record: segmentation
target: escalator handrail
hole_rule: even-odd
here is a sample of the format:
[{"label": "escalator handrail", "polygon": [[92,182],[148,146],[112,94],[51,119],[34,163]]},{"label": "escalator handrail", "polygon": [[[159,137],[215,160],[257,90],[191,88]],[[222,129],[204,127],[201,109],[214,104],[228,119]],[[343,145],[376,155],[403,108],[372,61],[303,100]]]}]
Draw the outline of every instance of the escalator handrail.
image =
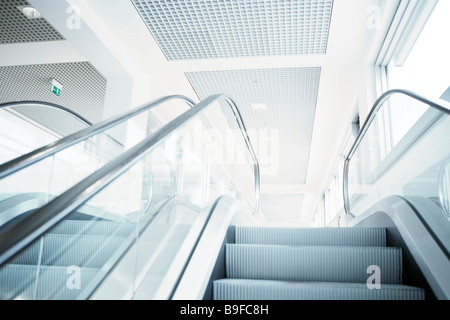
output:
[{"label": "escalator handrail", "polygon": [[438,188],[439,192],[439,202],[441,207],[444,214],[447,218],[450,218],[449,198],[450,190],[448,190],[449,186],[447,185],[446,181],[448,178],[448,174],[447,170],[450,166],[450,158],[446,159],[448,160],[445,160],[439,172],[439,176],[438,180],[439,186]]},{"label": "escalator handrail", "polygon": [[169,95],[171,96],[162,97],[144,105],[105,120],[81,130],[49,144],[0,165],[0,180],[39,161],[51,156],[58,152],[89,138],[137,115],[158,106],[167,101],[177,99],[183,100],[192,108],[196,103],[191,99],[185,96],[179,95]]},{"label": "escalator handrail", "polygon": [[350,209],[350,204],[348,192],[348,170],[350,161],[356,151],[357,150],[376,116],[377,116],[378,112],[385,102],[392,96],[398,94],[407,96],[423,103],[437,110],[450,115],[450,103],[443,100],[424,97],[408,90],[402,89],[394,89],[387,91],[376,100],[367,117],[356,139],[346,157],[344,162],[343,173],[343,195],[345,214],[349,216],[354,217]]},{"label": "escalator handrail", "polygon": [[255,209],[253,215],[259,211],[260,189],[260,171],[259,162],[250,140],[246,127],[239,109],[234,101],[231,97],[224,95],[219,96],[223,98],[228,102],[230,107],[234,114],[236,120],[237,120],[239,128],[243,136],[248,150],[251,156],[254,163],[254,173],[255,183],[254,187],[255,195]]},{"label": "escalator handrail", "polygon": [[187,122],[213,103],[221,99],[225,99],[233,110],[235,116],[250,153],[254,161],[255,187],[255,214],[259,209],[259,193],[260,187],[259,164],[246,131],[245,125],[233,100],[227,96],[220,94],[208,97],[167,124],[153,134],[148,136],[134,146],[115,158],[86,178],[82,180],[60,195],[52,199],[49,203],[32,213],[25,219],[15,224],[6,226],[0,234],[0,266],[64,218],[74,210],[78,208],[148,154],[165,139],[182,125]]},{"label": "escalator handrail", "polygon": [[0,105],[0,109],[11,107],[17,107],[23,105],[37,105],[42,106],[49,107],[61,110],[73,116],[82,122],[83,122],[88,126],[92,126],[92,122],[91,122],[85,118],[74,111],[64,106],[53,103],[41,101],[25,100],[21,101],[17,101],[2,103]]}]

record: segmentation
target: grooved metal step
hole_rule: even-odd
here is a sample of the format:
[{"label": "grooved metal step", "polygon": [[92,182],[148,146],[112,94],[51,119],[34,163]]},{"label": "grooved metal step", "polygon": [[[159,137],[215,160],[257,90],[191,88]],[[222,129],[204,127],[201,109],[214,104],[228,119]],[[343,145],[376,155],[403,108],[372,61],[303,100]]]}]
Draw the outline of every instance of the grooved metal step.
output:
[{"label": "grooved metal step", "polygon": [[100,268],[110,258],[123,242],[125,238],[121,237],[114,237],[90,235],[47,234],[39,239],[11,260],[10,263],[15,264],[26,264],[30,265],[37,264],[59,266],[65,266],[76,265],[85,267]]},{"label": "grooved metal step", "polygon": [[245,244],[262,244],[285,245],[306,246],[304,245],[339,246],[369,246],[382,247],[386,246],[386,230],[383,228],[293,228],[263,227],[235,226],[235,242]]},{"label": "grooved metal step", "polygon": [[[138,227],[143,227],[135,223],[129,222],[123,223],[114,221],[98,220],[77,220],[67,219],[52,227],[48,232],[10,260],[7,264],[0,268],[0,299],[64,299],[76,299],[82,291],[81,290],[90,286],[90,282],[94,279],[100,279],[102,274],[108,271],[109,266],[121,256],[130,241],[134,241],[138,233]],[[190,229],[190,225],[176,225],[152,223],[145,230],[139,238],[137,246],[133,249],[136,256],[132,263],[122,270],[130,274],[144,270],[150,259],[153,263],[148,271],[150,278],[162,280],[172,260]],[[70,268],[76,268],[81,281],[79,289],[67,287],[67,281],[71,279]],[[163,248],[162,252],[157,251],[163,241]]]},{"label": "grooved metal step", "polygon": [[1,282],[0,299],[4,300],[17,299],[31,300],[34,299],[40,300],[55,299],[60,300],[75,299],[80,292],[81,288],[86,287],[100,269],[94,268],[81,268],[77,269],[78,274],[80,281],[78,288],[78,284],[70,285],[70,276],[72,271],[66,266],[50,266],[20,265],[10,264],[0,268],[0,276]]},{"label": "grooved metal step", "polygon": [[213,294],[215,300],[424,300],[424,289],[402,285],[382,284],[380,289],[369,289],[365,283],[309,282],[293,282],[283,281],[222,279],[214,282],[214,290]]},{"label": "grooved metal step", "polygon": [[228,278],[272,280],[301,281],[350,282],[356,282],[365,283],[368,277],[367,268],[373,265],[379,266],[381,272],[381,283],[401,284],[402,278],[402,253],[400,248],[380,247],[356,247],[334,246],[298,246],[226,244],[226,270]]},{"label": "grooved metal step", "polygon": [[109,236],[111,235],[124,237],[136,231],[137,224],[131,223],[121,223],[110,221],[101,221],[79,220],[64,220],[59,223],[54,227],[48,231],[48,234],[55,234],[90,235]]},{"label": "grooved metal step", "polygon": [[[115,236],[126,237],[133,234],[137,234],[138,228],[142,226],[137,223],[123,223],[111,221],[72,220],[64,220],[47,232],[47,234],[60,234],[83,235]],[[183,239],[190,227],[189,225],[173,225],[156,223],[152,223],[146,228],[150,232],[146,232],[144,238],[141,240],[152,241],[157,241],[163,237],[164,237],[167,232],[172,231],[174,234],[173,238]]]},{"label": "grooved metal step", "polygon": [[[425,299],[424,289],[402,284],[402,248],[386,247],[386,230],[381,228],[290,228],[235,226],[235,243],[227,243],[225,249],[226,278],[213,281],[213,299],[218,300],[421,300]],[[375,273],[377,287],[373,288]]]}]

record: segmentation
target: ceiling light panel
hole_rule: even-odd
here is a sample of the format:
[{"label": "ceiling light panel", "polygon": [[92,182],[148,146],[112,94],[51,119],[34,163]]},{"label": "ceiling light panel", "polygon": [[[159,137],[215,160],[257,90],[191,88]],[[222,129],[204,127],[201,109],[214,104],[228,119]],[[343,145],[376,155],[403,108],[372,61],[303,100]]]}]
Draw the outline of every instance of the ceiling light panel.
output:
[{"label": "ceiling light panel", "polygon": [[22,0],[0,0],[0,44],[22,43],[33,42],[54,41],[65,40],[65,38],[43,18],[37,18],[29,19],[21,10],[30,6],[29,2]]},{"label": "ceiling light panel", "polygon": [[186,60],[235,57],[291,55],[316,54],[325,54],[326,50],[333,0],[254,0],[250,1],[236,0],[219,1],[203,0],[179,0],[175,1],[159,0],[131,0],[164,53],[168,60]]},{"label": "ceiling light panel", "polygon": [[[284,68],[229,70],[190,72],[185,74],[201,100],[211,95],[221,93],[229,95],[236,103],[241,113],[260,162],[264,183],[284,183],[301,184],[305,183],[319,83],[321,67],[302,67],[298,68]],[[259,105],[265,104],[265,108],[254,108],[255,102]]]},{"label": "ceiling light panel", "polygon": [[18,6],[17,8],[22,11],[23,14],[29,19],[37,19],[42,17],[39,11],[36,9],[30,6]]}]

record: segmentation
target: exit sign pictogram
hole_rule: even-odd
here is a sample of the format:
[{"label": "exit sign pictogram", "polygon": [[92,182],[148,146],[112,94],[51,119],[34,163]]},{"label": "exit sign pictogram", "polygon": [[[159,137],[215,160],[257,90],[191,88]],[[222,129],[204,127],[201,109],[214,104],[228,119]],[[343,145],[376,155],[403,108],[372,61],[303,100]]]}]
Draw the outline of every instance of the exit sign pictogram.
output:
[{"label": "exit sign pictogram", "polygon": [[52,79],[51,82],[51,92],[57,96],[59,97],[61,93],[62,88],[62,84],[57,81],[56,79]]}]

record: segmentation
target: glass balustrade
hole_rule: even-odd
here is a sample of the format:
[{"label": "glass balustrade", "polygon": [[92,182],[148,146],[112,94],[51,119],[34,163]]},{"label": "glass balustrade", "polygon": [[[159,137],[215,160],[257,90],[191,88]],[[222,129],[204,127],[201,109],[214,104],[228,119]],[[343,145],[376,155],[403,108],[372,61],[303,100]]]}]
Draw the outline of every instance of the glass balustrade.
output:
[{"label": "glass balustrade", "polygon": [[[81,126],[82,121],[71,114],[51,106],[39,105],[21,105],[1,109],[0,120],[0,136],[2,152],[2,160],[6,160],[0,168],[0,226],[12,219],[20,218],[21,214],[27,214],[34,211],[84,178],[124,151],[129,149],[145,137],[155,132],[175,115],[166,114],[162,113],[162,107],[170,107],[170,111],[181,113],[189,108],[188,101],[180,99],[169,99],[156,103],[151,107],[145,108],[128,118],[120,119],[114,124],[99,132],[83,137],[83,133],[96,127]],[[78,142],[56,151],[16,172],[9,174],[5,177],[1,176],[2,167],[15,162],[18,156],[26,157],[37,148],[46,148],[67,139],[73,139],[77,136],[81,137]],[[34,154],[27,159],[34,159]]]},{"label": "glass balustrade", "polygon": [[[82,202],[68,212],[62,220],[10,259],[0,269],[1,299],[167,299],[186,263],[217,200],[225,194],[238,200],[249,215],[257,209],[259,176],[258,165],[237,110],[228,98],[220,96],[205,103],[201,103],[163,127],[154,135],[142,136],[135,146],[107,163],[104,168],[80,183],[93,179],[85,190],[77,191],[77,185],[70,189],[57,199],[69,198],[68,203],[82,196]],[[54,201],[35,213],[43,213]],[[48,169],[42,172],[43,177],[51,176]],[[44,161],[55,161],[51,158]]]},{"label": "glass balustrade", "polygon": [[[367,209],[379,201],[390,196],[399,196],[405,199],[422,199],[436,210],[417,210],[423,220],[449,249],[450,247],[450,222],[447,210],[448,206],[448,162],[450,158],[450,111],[445,107],[437,108],[426,101],[401,92],[395,92],[387,96],[368,122],[348,158],[346,164],[347,211],[355,216],[363,216]],[[437,101],[447,107],[447,102]]]},{"label": "glass balustrade", "polygon": [[8,103],[0,105],[0,164],[14,159],[17,157],[27,153],[87,127],[92,124],[88,121],[76,115],[65,110],[52,105],[25,103]]}]

